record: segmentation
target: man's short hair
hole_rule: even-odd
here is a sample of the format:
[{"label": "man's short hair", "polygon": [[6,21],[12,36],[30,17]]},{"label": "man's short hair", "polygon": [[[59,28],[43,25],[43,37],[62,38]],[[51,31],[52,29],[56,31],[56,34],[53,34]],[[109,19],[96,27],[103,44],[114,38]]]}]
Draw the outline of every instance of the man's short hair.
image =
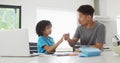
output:
[{"label": "man's short hair", "polygon": [[81,6],[76,10],[80,13],[82,13],[86,15],[91,15],[92,17],[95,11],[94,8],[90,5],[83,5]]}]

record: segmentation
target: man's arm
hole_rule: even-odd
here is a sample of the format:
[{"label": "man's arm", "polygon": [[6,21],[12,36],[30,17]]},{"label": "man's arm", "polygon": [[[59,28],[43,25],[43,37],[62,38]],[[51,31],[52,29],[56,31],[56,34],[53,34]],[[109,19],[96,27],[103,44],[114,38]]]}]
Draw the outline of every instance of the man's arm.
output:
[{"label": "man's arm", "polygon": [[[74,39],[70,39],[66,40],[68,41],[70,46],[72,47],[77,43],[79,39],[77,38],[72,38]],[[103,44],[100,42],[99,42],[94,45],[93,46],[99,49],[102,49],[103,48]]]},{"label": "man's arm", "polygon": [[65,41],[66,39],[68,41],[70,46],[73,47],[78,41],[80,37],[80,28],[82,27],[78,26],[76,30],[73,38],[71,40],[69,34],[68,32],[68,34],[64,34]]},{"label": "man's arm", "polygon": [[77,43],[79,39],[74,37],[75,38],[70,39],[69,34],[64,34],[65,41],[66,39],[71,47],[72,47]]},{"label": "man's arm", "polygon": [[97,48],[102,49],[103,48],[103,44],[105,44],[105,37],[106,33],[104,32],[106,32],[105,27],[103,24],[99,26],[96,39],[96,44],[94,46]]},{"label": "man's arm", "polygon": [[100,43],[96,43],[95,45],[92,45],[97,48],[102,49],[103,48],[103,44],[99,42]]}]

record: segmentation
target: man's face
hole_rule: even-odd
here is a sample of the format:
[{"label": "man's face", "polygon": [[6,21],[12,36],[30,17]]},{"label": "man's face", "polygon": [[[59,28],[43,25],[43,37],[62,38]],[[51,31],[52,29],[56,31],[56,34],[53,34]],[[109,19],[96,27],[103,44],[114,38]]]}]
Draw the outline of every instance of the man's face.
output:
[{"label": "man's face", "polygon": [[81,23],[81,26],[87,25],[91,19],[91,16],[90,15],[86,15],[82,13],[79,13],[79,16],[78,21],[80,25]]}]

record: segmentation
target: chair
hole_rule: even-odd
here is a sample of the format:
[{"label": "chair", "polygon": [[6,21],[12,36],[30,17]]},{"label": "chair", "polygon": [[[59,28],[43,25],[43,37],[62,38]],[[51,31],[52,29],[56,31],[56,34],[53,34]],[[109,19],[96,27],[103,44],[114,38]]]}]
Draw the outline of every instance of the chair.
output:
[{"label": "chair", "polygon": [[30,49],[30,54],[37,53],[38,52],[37,47],[37,43],[33,42],[31,42],[29,43]]}]

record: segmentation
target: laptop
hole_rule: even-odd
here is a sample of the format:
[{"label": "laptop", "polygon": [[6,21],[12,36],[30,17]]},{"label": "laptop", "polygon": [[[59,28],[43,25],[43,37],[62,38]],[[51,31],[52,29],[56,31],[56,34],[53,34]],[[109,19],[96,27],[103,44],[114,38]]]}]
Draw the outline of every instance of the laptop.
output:
[{"label": "laptop", "polygon": [[18,30],[14,29],[16,30],[0,30],[0,56],[11,56],[15,57],[13,56],[22,57],[26,57],[37,56],[40,54],[30,54],[29,44],[28,37],[28,30],[26,29],[16,29]]}]

